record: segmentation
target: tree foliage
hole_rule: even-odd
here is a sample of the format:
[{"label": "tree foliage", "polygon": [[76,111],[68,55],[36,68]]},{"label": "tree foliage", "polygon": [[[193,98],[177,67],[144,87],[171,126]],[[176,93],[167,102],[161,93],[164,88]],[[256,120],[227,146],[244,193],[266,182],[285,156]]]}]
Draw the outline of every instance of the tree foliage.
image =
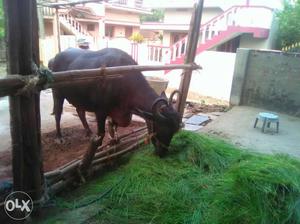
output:
[{"label": "tree foliage", "polygon": [[152,14],[150,15],[142,15],[140,18],[141,22],[159,22],[163,20],[164,16],[164,10],[160,9],[153,9],[151,10]]},{"label": "tree foliage", "polygon": [[3,38],[5,33],[5,30],[4,25],[5,27],[4,17],[3,2],[2,0],[0,3],[0,39],[1,39]]},{"label": "tree foliage", "polygon": [[276,14],[279,20],[279,26],[278,39],[280,47],[284,47],[289,46],[298,42],[300,42],[300,0],[298,0],[293,3],[289,3],[288,1],[285,2],[284,9]]}]

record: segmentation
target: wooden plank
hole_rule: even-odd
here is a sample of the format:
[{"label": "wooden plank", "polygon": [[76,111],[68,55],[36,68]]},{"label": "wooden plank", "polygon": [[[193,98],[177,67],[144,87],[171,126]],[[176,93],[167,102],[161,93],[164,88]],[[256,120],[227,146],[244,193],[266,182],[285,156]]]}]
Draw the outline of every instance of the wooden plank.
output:
[{"label": "wooden plank", "polygon": [[[31,196],[33,200],[38,200],[42,196],[43,174],[43,170],[41,154],[41,138],[39,129],[40,125],[39,94],[32,93],[27,96],[14,96],[10,97],[11,132],[12,139],[13,171],[13,184],[14,190],[19,190],[27,192]],[[6,24],[6,28],[8,47],[7,51],[8,59],[8,70],[10,74],[16,73],[25,76],[33,73],[32,68],[32,61],[39,65],[38,56],[38,40],[37,36],[38,32],[37,25],[36,0],[4,0]]]},{"label": "wooden plank", "polygon": [[[201,23],[202,12],[203,8],[203,1],[205,0],[199,0],[196,6],[195,7],[191,20],[190,24],[190,28],[188,36],[187,47],[185,61],[186,64],[194,63],[194,59],[195,59],[198,42]],[[180,95],[176,107],[182,118],[183,115],[187,97],[191,78],[192,73],[192,69],[185,69],[185,70],[182,76],[180,85],[179,90],[181,94]]]}]

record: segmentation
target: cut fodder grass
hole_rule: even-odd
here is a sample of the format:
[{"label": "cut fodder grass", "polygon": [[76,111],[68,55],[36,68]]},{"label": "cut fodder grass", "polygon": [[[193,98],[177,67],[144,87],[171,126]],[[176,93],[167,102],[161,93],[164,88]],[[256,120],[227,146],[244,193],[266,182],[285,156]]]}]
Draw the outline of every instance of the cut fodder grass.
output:
[{"label": "cut fodder grass", "polygon": [[180,132],[180,134],[176,135],[172,141],[171,147],[172,151],[176,154],[174,159],[178,158],[179,159],[184,162],[190,162],[195,165],[201,168],[201,170],[209,172],[224,172],[228,167],[237,162],[241,160],[245,157],[249,157],[252,155],[241,150],[238,150],[233,146],[221,140],[214,138],[185,131]]},{"label": "cut fodder grass", "polygon": [[253,156],[238,163],[233,165],[215,184],[210,193],[212,197],[207,199],[212,202],[208,211],[208,215],[207,220],[212,223],[279,223],[300,223],[300,173],[299,164],[286,157],[272,156]]},{"label": "cut fodder grass", "polygon": [[[164,159],[159,158],[153,154],[153,148],[148,146],[133,155],[128,163],[120,166],[117,170],[107,173],[58,199],[59,211],[46,221],[46,223],[75,223],[190,223],[239,223],[300,223],[299,209],[300,191],[300,162],[285,156],[272,156],[248,153],[238,149],[219,140],[205,136],[183,131],[174,136],[171,149],[171,155]],[[112,191],[106,197],[84,208],[72,209],[93,200],[112,187]],[[63,208],[68,208],[66,213],[61,212]]]}]

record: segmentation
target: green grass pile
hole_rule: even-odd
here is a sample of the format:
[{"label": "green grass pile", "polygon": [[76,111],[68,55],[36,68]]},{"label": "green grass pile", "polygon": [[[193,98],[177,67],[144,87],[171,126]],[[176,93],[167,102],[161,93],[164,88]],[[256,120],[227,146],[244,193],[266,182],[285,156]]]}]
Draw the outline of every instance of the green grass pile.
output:
[{"label": "green grass pile", "polygon": [[233,166],[225,173],[220,178],[213,188],[211,201],[213,202],[208,212],[209,216],[208,220],[213,223],[300,223],[300,165],[286,157],[272,156],[254,156],[247,159],[243,160]]},{"label": "green grass pile", "polygon": [[[117,170],[106,173],[78,189],[67,194],[57,200],[59,208],[45,223],[170,223],[267,223],[300,223],[300,162],[283,155],[273,156],[247,153],[219,140],[188,132],[182,131],[175,136],[172,142],[170,155],[166,159],[161,159],[153,155],[153,150],[151,146],[146,147],[133,155],[128,163],[120,166]],[[84,208],[71,209],[96,198],[113,186],[115,186],[105,198]]]}]

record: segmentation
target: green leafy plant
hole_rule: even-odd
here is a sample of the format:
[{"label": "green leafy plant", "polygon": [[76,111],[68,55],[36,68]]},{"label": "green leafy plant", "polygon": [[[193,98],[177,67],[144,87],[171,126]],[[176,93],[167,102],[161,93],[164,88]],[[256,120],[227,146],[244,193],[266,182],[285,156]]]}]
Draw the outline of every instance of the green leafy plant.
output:
[{"label": "green leafy plant", "polygon": [[282,48],[290,46],[300,41],[300,0],[298,0],[293,3],[291,3],[288,1],[285,2],[283,10],[278,12],[277,14],[278,22],[278,44],[280,48]]},{"label": "green leafy plant", "polygon": [[164,10],[160,9],[152,9],[150,15],[141,15],[140,20],[142,22],[162,22],[162,21],[164,17]]},{"label": "green leafy plant", "polygon": [[143,34],[142,36],[139,32],[134,32],[130,37],[129,39],[137,43],[142,43],[144,40]]},{"label": "green leafy plant", "polygon": [[4,14],[3,5],[3,1],[1,1],[0,4],[0,39],[2,39],[5,35],[5,23]]}]

